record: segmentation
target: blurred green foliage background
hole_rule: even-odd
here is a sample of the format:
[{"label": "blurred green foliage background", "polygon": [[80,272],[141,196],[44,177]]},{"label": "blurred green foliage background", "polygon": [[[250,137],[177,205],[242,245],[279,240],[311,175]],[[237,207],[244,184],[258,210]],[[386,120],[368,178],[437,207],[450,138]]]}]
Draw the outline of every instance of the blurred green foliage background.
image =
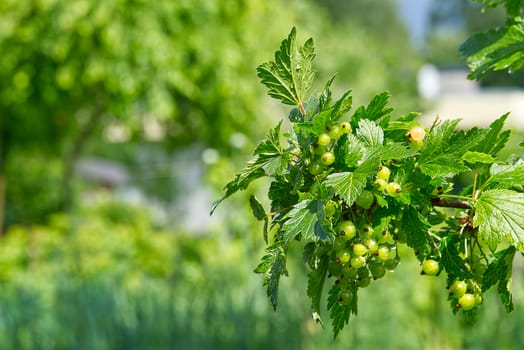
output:
[{"label": "blurred green foliage background", "polygon": [[[414,75],[424,60],[410,45],[405,28],[397,16],[393,2],[315,0],[305,1],[194,0],[160,1],[122,0],[1,0],[0,7],[0,229],[0,349],[328,349],[353,346],[365,349],[435,349],[439,348],[518,349],[524,340],[518,326],[523,322],[522,299],[515,295],[516,311],[507,317],[493,296],[486,301],[481,321],[473,327],[449,313],[443,279],[418,278],[417,261],[408,257],[397,271],[361,294],[359,315],[337,340],[312,320],[305,291],[305,272],[299,255],[290,259],[291,276],[282,283],[279,309],[273,313],[259,279],[252,271],[264,251],[260,224],[251,219],[245,195],[234,197],[209,218],[210,203],[219,196],[221,187],[238,170],[267,128],[288,113],[267,97],[256,77],[255,66],[270,59],[280,42],[295,25],[302,40],[314,36],[318,56],[316,64],[321,84],[337,72],[336,89],[354,88],[355,104],[365,103],[376,91],[389,90],[400,114],[419,108]],[[517,290],[522,290],[522,279],[513,281]]]}]

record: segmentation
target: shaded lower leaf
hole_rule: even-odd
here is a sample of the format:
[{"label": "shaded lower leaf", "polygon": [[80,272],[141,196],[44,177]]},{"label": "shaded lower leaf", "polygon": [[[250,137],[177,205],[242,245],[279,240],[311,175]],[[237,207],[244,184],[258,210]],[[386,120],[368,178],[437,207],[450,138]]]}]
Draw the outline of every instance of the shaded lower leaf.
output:
[{"label": "shaded lower leaf", "polygon": [[522,252],[524,252],[524,193],[521,193],[506,189],[494,189],[492,190],[484,191],[474,205],[476,211],[473,220],[473,225],[479,229],[479,237],[485,240],[493,247],[503,238],[505,238]]},{"label": "shaded lower leaf", "polygon": [[355,292],[354,294],[352,303],[349,305],[344,305],[339,302],[339,296],[341,292],[341,288],[337,285],[333,285],[329,292],[328,301],[328,305],[327,305],[333,329],[334,337],[335,339],[339,333],[349,321],[350,316],[352,312],[356,315],[357,295]]},{"label": "shaded lower leaf", "polygon": [[250,204],[254,217],[259,220],[263,220],[266,216],[265,210],[260,202],[255,196],[256,195],[251,195],[249,199]]},{"label": "shaded lower leaf", "polygon": [[288,218],[282,226],[281,230],[285,241],[288,242],[296,237],[301,233],[307,241],[322,239],[324,238],[317,236],[317,224],[320,217],[322,217],[322,212],[323,208],[322,201],[314,199],[306,199],[296,204],[288,214]]},{"label": "shaded lower leaf", "polygon": [[262,259],[258,266],[255,268],[254,272],[264,274],[263,279],[263,285],[267,287],[267,295],[269,298],[274,309],[276,309],[278,301],[278,292],[280,277],[288,274],[286,267],[286,256],[284,247],[280,243],[276,243],[266,248],[266,254]]},{"label": "shaded lower leaf", "polygon": [[427,232],[429,225],[427,222],[413,207],[410,206],[404,209],[401,220],[399,230],[404,231],[407,236],[407,244],[416,251],[420,252],[424,251],[427,244]]},{"label": "shaded lower leaf", "polygon": [[367,173],[353,172],[344,172],[340,173],[330,174],[325,181],[326,186],[335,188],[335,193],[339,196],[350,206],[354,203],[366,185],[366,181]]},{"label": "shaded lower leaf", "polygon": [[511,290],[512,265],[514,256],[516,251],[515,247],[511,246],[494,254],[494,259],[488,266],[483,274],[481,283],[483,292],[494,286],[492,285],[499,284],[497,289],[501,300],[507,312],[511,312],[513,309]]},{"label": "shaded lower leaf", "polygon": [[474,277],[467,267],[462,259],[460,258],[458,248],[457,250],[457,245],[460,239],[459,237],[446,237],[441,241],[441,245],[440,249],[441,253],[441,262],[444,267],[448,273],[462,279],[466,279]]},{"label": "shaded lower leaf", "polygon": [[314,313],[320,314],[320,306],[324,283],[328,268],[328,263],[329,259],[325,254],[319,258],[318,262],[317,267],[308,273],[308,277],[307,294],[311,300],[311,307]]}]

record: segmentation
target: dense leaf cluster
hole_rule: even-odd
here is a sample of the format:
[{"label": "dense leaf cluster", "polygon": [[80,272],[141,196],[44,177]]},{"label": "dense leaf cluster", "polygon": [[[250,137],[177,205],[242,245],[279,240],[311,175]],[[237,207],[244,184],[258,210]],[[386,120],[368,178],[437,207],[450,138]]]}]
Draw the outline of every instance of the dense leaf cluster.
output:
[{"label": "dense leaf cluster", "polygon": [[489,71],[506,70],[510,73],[520,69],[524,66],[524,22],[522,18],[523,14],[522,10],[524,3],[522,0],[475,0],[484,3],[484,7],[495,7],[503,4],[508,15],[506,23],[501,27],[476,34],[463,43],[460,48],[461,53],[466,57],[470,72],[469,77],[478,80],[484,77]]},{"label": "dense leaf cluster", "polygon": [[[303,47],[297,47],[294,28],[276,53],[274,61],[262,65],[258,68],[259,76],[271,95],[284,103],[296,106],[290,113],[291,130],[285,133],[287,144],[280,143],[281,121],[255,149],[253,158],[239,174],[226,186],[223,198],[216,202],[213,209],[224,199],[261,177],[270,177],[272,181],[267,192],[272,206],[267,211],[253,195],[250,200],[255,218],[264,221],[264,237],[268,245],[267,252],[254,272],[263,274],[263,281],[272,304],[276,309],[280,276],[287,275],[286,262],[288,250],[298,241],[304,241],[304,262],[309,266],[307,293],[311,299],[314,318],[319,321],[324,288],[328,288],[327,305],[335,337],[357,311],[358,292],[400,263],[398,244],[408,244],[421,262],[421,274],[434,275],[446,272],[450,303],[454,312],[461,310],[472,317],[482,302],[482,294],[493,285],[497,285],[501,300],[509,312],[512,308],[509,284],[513,257],[516,251],[524,252],[524,161],[515,158],[502,163],[495,158],[509,137],[509,131],[503,131],[506,114],[495,121],[486,129],[457,130],[459,120],[436,121],[424,130],[413,113],[392,120],[387,93],[378,94],[366,105],[352,111],[351,90],[334,101],[330,88],[333,79],[328,82],[319,95],[304,100],[311,92],[313,49],[313,40],[308,40]],[[459,192],[453,188],[455,175],[473,173],[473,184]]]}]

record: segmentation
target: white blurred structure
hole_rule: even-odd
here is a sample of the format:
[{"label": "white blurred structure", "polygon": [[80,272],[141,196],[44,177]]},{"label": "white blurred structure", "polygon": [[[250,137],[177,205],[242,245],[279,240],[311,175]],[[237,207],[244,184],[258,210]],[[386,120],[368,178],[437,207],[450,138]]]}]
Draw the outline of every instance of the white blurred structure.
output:
[{"label": "white blurred structure", "polygon": [[418,88],[420,96],[431,102],[431,108],[422,115],[421,120],[427,126],[438,116],[441,120],[461,118],[463,122],[459,125],[465,128],[476,126],[484,127],[505,113],[510,113],[506,123],[506,127],[520,130],[524,130],[524,90],[509,88],[480,88],[476,82],[467,79],[468,72],[464,69],[438,70],[434,67],[425,65],[420,69],[418,76]]}]

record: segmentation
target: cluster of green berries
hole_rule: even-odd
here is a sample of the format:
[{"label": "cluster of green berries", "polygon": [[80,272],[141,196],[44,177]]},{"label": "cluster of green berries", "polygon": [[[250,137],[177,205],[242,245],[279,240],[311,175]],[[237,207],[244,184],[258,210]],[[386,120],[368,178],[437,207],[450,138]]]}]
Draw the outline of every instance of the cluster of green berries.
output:
[{"label": "cluster of green berries", "polygon": [[[479,286],[472,280],[466,280],[456,279],[448,286],[449,290],[449,298],[455,303],[455,307],[462,310],[466,311],[471,310],[477,307],[482,304],[483,300],[482,294]],[[450,282],[452,278],[448,278],[448,282]]]},{"label": "cluster of green berries", "polygon": [[[452,300],[456,308],[466,311],[472,310],[480,305],[483,301],[481,289],[474,280],[469,280],[453,279],[452,276],[448,276],[448,281],[449,299]],[[440,270],[440,265],[438,261],[434,259],[428,258],[423,261],[421,266],[422,268],[421,274],[430,276],[434,276],[438,274]]]},{"label": "cluster of green berries", "polygon": [[398,183],[393,181],[389,181],[390,176],[392,171],[387,167],[381,164],[377,173],[374,183],[377,189],[390,196],[395,197],[399,196],[402,191],[401,185]]},{"label": "cluster of green berries", "polygon": [[326,132],[319,135],[316,142],[312,146],[312,153],[316,156],[309,166],[309,172],[313,175],[317,175],[322,171],[324,167],[332,165],[335,161],[335,157],[333,150],[334,143],[339,139],[341,135],[349,133],[351,130],[351,125],[347,122],[341,122],[343,123],[333,125],[326,127]]},{"label": "cluster of green berries", "polygon": [[359,230],[351,220],[342,220],[337,227],[337,235],[333,243],[330,262],[328,264],[328,271],[330,275],[336,277],[335,284],[340,285],[339,303],[344,304],[350,303],[356,289],[367,287],[370,283],[372,279],[375,280],[383,277],[387,270],[393,271],[398,266],[400,259],[397,253],[396,244],[386,235],[377,238],[374,228],[368,224],[363,225]]}]

